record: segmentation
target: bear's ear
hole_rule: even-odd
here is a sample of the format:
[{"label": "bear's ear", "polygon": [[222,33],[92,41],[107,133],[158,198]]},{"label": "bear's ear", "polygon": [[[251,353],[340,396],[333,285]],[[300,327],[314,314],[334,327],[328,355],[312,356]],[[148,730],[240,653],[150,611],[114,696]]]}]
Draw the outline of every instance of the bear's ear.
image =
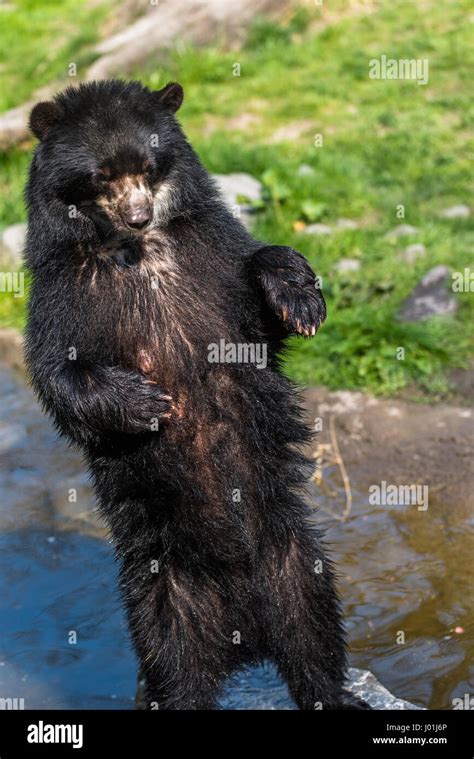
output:
[{"label": "bear's ear", "polygon": [[153,93],[154,97],[159,100],[159,102],[174,113],[179,109],[183,101],[184,94],[182,86],[178,83],[174,82],[170,82],[162,89]]},{"label": "bear's ear", "polygon": [[60,106],[53,102],[41,102],[36,104],[31,113],[29,121],[29,126],[31,130],[40,141],[44,140],[52,126],[56,124],[62,119],[64,112]]}]

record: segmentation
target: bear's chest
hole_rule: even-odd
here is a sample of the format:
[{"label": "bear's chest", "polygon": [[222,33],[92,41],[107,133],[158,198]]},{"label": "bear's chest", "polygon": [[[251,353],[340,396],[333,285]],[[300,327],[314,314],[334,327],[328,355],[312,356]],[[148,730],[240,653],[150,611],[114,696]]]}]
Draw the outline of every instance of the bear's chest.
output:
[{"label": "bear's chest", "polygon": [[[246,430],[241,420],[252,416],[252,394],[241,368],[223,359],[216,362],[215,347],[221,343],[236,345],[244,339],[237,318],[233,319],[239,290],[231,276],[224,277],[221,270],[211,271],[198,261],[192,266],[187,258],[183,263],[175,252],[165,246],[131,263],[123,253],[116,250],[107,272],[107,279],[96,283],[96,296],[98,300],[104,297],[101,287],[107,287],[109,295],[105,299],[111,304],[107,319],[113,333],[113,356],[119,365],[143,374],[172,398],[173,413],[171,419],[160,430],[160,443],[182,461],[185,469],[206,473],[206,495],[209,502],[219,501],[221,473],[239,471],[242,482],[251,470],[251,445],[245,442]],[[253,367],[248,365],[248,373],[253,374]]]},{"label": "bear's chest", "polygon": [[[193,265],[164,239],[143,246],[139,255],[132,254],[125,248],[116,245],[100,253],[104,264],[99,277],[91,285],[91,294],[94,298],[107,335],[112,336],[113,351],[119,364],[143,373],[155,382],[190,385],[197,375],[205,376],[209,369],[209,347],[222,339],[230,339],[235,327],[230,323],[223,305],[231,296],[231,289],[223,295],[222,282],[214,281],[212,272],[205,271],[198,261]],[[108,302],[108,313],[103,313],[103,302]]]}]

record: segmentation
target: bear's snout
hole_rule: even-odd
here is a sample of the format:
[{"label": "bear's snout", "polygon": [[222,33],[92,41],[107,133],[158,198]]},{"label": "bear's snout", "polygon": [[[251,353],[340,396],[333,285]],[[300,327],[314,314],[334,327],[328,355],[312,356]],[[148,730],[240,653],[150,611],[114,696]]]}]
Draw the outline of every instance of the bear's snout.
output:
[{"label": "bear's snout", "polygon": [[125,224],[132,229],[144,229],[149,223],[152,217],[152,206],[146,197],[144,199],[137,202],[128,204],[122,211],[122,217]]},{"label": "bear's snout", "polygon": [[125,175],[108,183],[106,191],[96,202],[114,225],[120,227],[125,227],[129,230],[136,231],[143,231],[149,226],[153,219],[153,198],[151,190],[141,176],[129,176]]}]

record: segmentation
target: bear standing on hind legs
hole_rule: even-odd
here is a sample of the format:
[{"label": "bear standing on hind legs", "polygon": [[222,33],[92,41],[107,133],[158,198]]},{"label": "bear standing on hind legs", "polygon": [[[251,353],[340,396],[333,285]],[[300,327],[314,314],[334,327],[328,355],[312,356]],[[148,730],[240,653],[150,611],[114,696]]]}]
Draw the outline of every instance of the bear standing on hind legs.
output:
[{"label": "bear standing on hind legs", "polygon": [[[26,194],[29,212],[27,262],[32,278],[25,354],[34,388],[61,433],[83,449],[103,516],[109,525],[120,562],[121,585],[131,634],[145,681],[147,705],[161,709],[213,709],[223,680],[244,665],[273,659],[299,708],[367,708],[345,691],[346,659],[340,612],[329,563],[316,530],[307,524],[307,510],[299,492],[307,463],[297,449],[311,437],[303,423],[294,386],[281,374],[279,357],[287,334],[314,335],[325,315],[325,303],[306,260],[293,249],[258,244],[226,208],[214,184],[184,136],[174,115],[182,101],[182,87],[173,83],[154,93],[136,82],[107,81],[67,89],[52,102],[37,104],[31,115],[31,129],[40,141],[32,162]],[[265,348],[265,361],[209,361],[210,347],[222,341],[238,349]]]}]

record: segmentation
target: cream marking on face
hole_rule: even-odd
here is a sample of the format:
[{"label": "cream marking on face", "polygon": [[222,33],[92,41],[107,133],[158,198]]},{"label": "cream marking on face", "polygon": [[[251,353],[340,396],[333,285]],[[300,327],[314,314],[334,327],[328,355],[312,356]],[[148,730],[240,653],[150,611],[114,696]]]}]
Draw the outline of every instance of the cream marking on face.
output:
[{"label": "cream marking on face", "polygon": [[99,196],[96,200],[96,204],[100,207],[105,211],[107,212],[111,210],[112,210],[112,205],[109,199],[105,196]]},{"label": "cream marking on face", "polygon": [[125,207],[136,206],[152,203],[153,199],[151,191],[144,182],[142,177],[137,175],[125,175],[118,179],[108,184],[107,192],[96,199],[96,205],[102,209],[114,225],[118,228],[123,228],[123,223],[121,213]]},{"label": "cream marking on face", "polygon": [[159,225],[168,221],[172,207],[173,185],[167,181],[161,183],[153,198],[153,223]]},{"label": "cream marking on face", "polygon": [[[90,277],[90,260],[87,256],[88,252],[86,248],[81,245],[80,250],[81,255],[84,256],[77,273],[77,281],[78,285],[79,285],[83,277]],[[96,284],[96,277],[97,271],[95,267],[93,269],[92,277],[89,284],[91,290],[95,290]]]},{"label": "cream marking on face", "polygon": [[137,184],[139,185],[131,186],[128,196],[128,202],[132,205],[139,205],[140,203],[147,202],[149,198],[149,193],[142,183]]},{"label": "cream marking on face", "polygon": [[115,200],[119,202],[129,197],[134,193],[138,191],[140,182],[139,178],[137,176],[129,175],[123,175],[120,179],[110,183],[109,187]]}]

